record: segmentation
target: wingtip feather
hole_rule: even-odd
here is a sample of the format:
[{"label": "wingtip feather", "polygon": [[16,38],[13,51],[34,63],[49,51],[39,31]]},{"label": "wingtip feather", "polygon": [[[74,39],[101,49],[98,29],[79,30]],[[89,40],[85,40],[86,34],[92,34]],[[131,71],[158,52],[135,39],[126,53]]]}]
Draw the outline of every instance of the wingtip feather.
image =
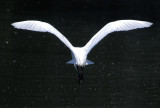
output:
[{"label": "wingtip feather", "polygon": [[11,24],[13,27],[18,29],[20,27],[17,27],[17,22],[15,22]]},{"label": "wingtip feather", "polygon": [[15,23],[11,23],[12,26],[15,27]]},{"label": "wingtip feather", "polygon": [[148,27],[152,26],[154,24],[152,22],[148,22]]}]

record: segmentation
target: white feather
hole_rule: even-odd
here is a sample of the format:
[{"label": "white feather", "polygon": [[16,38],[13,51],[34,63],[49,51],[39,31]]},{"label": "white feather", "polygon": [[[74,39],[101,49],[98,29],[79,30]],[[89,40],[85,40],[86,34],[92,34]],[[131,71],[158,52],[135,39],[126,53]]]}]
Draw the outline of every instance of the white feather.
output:
[{"label": "white feather", "polygon": [[113,22],[111,22],[104,26],[100,31],[95,34],[87,44],[83,47],[73,47],[72,45],[59,31],[49,24],[44,22],[39,21],[35,21],[31,20],[29,21],[25,21],[13,23],[12,26],[19,29],[24,29],[33,31],[44,32],[48,32],[53,34],[59,38],[67,47],[71,50],[72,60],[66,63],[69,64],[74,64],[75,69],[78,71],[79,77],[79,85],[83,80],[82,72],[79,71],[83,71],[83,67],[86,65],[93,64],[95,63],[87,59],[87,56],[88,54],[94,46],[106,36],[108,36],[106,35],[115,31],[126,31],[135,29],[140,28],[149,27],[153,24],[152,23],[144,21],[130,20],[121,20]]},{"label": "white feather", "polygon": [[150,27],[152,24],[152,23],[144,21],[132,20],[119,20],[117,21],[111,22],[105,25],[101,30],[96,33],[84,47],[84,48],[87,53],[88,54],[93,47],[107,35],[110,33],[117,31],[126,31],[135,29],[140,28]]},{"label": "white feather", "polygon": [[45,22],[31,20],[27,20],[29,21],[16,22],[11,25],[15,27],[15,28],[28,30],[42,32],[48,32],[53,34],[59,38],[71,51],[72,56],[72,60],[66,63],[73,64],[75,64],[74,65],[76,69],[76,65],[82,66],[91,64],[95,64],[91,61],[87,60],[87,56],[91,49],[108,34],[117,31],[126,31],[135,29],[140,28],[149,27],[153,24],[152,23],[144,21],[132,20],[120,20],[112,22],[111,22],[107,24],[91,38],[91,40],[83,47],[73,47],[71,43],[55,28],[49,24]]},{"label": "white feather", "polygon": [[59,38],[71,51],[73,47],[72,45],[67,39],[64,35],[63,35],[55,28],[49,24],[45,22],[30,20],[27,21],[17,22],[10,24],[13,26],[18,29],[31,30],[31,31],[44,32],[48,32],[53,34]]}]

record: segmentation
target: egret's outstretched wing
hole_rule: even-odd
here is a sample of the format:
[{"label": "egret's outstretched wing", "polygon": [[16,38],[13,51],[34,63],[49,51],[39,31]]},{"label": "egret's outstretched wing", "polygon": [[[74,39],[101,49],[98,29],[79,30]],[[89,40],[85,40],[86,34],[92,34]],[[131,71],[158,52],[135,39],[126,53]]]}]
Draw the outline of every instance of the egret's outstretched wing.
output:
[{"label": "egret's outstretched wing", "polygon": [[120,20],[112,22],[111,22],[107,24],[99,31],[94,35],[91,39],[84,47],[87,53],[89,53],[92,48],[100,41],[108,34],[113,32],[116,31],[126,31],[135,29],[140,28],[150,27],[152,24],[151,22],[142,21],[134,20]]},{"label": "egret's outstretched wing", "polygon": [[12,23],[11,25],[18,29],[22,29],[34,31],[41,32],[48,32],[53,34],[59,38],[70,50],[72,50],[72,46],[73,47],[71,43],[68,41],[66,37],[61,34],[58,30],[49,24],[45,22],[30,20],[26,21],[24,21]]}]

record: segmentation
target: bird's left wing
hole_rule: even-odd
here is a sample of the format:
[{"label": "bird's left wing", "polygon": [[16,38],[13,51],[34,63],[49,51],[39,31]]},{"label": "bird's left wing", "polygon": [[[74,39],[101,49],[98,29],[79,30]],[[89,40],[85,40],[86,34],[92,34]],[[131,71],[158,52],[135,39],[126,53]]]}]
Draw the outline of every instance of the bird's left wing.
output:
[{"label": "bird's left wing", "polygon": [[41,32],[48,32],[55,35],[57,37],[58,37],[71,51],[73,47],[72,45],[67,39],[64,35],[63,35],[55,28],[49,24],[45,22],[38,21],[32,20],[28,20],[26,21],[17,22],[10,24],[13,26],[18,29],[22,29],[34,31]]},{"label": "bird's left wing", "polygon": [[152,24],[152,23],[146,21],[130,20],[120,20],[112,22],[111,22],[107,24],[99,31],[93,36],[87,44],[83,47],[85,50],[87,54],[88,54],[93,47],[100,41],[108,34],[116,31],[126,31],[135,29],[140,28],[150,27]]}]

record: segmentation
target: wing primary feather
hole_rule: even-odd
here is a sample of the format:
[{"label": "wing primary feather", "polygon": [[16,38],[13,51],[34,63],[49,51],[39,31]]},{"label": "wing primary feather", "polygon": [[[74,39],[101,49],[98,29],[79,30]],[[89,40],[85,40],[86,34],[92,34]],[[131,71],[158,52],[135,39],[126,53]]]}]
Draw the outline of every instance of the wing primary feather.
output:
[{"label": "wing primary feather", "polygon": [[99,31],[93,36],[87,44],[83,47],[84,49],[87,53],[88,54],[95,45],[99,43],[97,42],[99,42],[106,36],[110,33],[117,31],[125,31],[132,30],[140,28],[150,27],[153,23],[145,21],[133,20],[120,20],[112,22],[111,22],[107,24]]},{"label": "wing primary feather", "polygon": [[11,24],[14,28],[28,30],[40,32],[48,32],[55,35],[57,37],[72,51],[73,50],[73,46],[72,45],[67,39],[64,35],[63,35],[55,28],[49,24],[45,22],[34,20],[29,20],[25,21],[17,22]]}]

